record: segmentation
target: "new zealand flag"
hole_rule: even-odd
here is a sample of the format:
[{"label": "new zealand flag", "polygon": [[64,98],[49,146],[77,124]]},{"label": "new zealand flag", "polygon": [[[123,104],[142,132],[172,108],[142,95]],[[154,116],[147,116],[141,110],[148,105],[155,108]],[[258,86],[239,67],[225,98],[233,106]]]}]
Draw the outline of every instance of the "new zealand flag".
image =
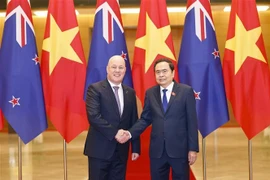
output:
[{"label": "new zealand flag", "polygon": [[215,32],[215,29],[212,17],[210,4],[208,0],[188,0],[183,35],[178,64],[179,76],[180,82],[190,85],[194,89],[194,93],[196,101],[198,120],[198,126],[203,138],[222,125],[229,120],[226,97],[225,92],[222,71],[220,59]]},{"label": "new zealand flag", "polygon": [[47,124],[41,80],[40,73],[40,67],[37,53],[34,30],[31,11],[29,1],[25,0],[12,0],[8,2],[4,30],[0,55],[0,106],[6,119],[22,140],[26,144],[41,133],[47,128]]},{"label": "new zealand flag", "polygon": [[106,67],[109,59],[114,55],[121,55],[125,59],[126,63],[126,73],[124,78],[123,83],[131,87],[133,86],[132,81],[130,64],[128,55],[124,33],[118,1],[114,0],[98,0],[96,5],[97,9],[96,10],[93,30],[92,35],[92,39],[91,43],[89,59],[87,69],[87,74],[85,88],[85,92],[90,84],[97,82],[106,78]]}]

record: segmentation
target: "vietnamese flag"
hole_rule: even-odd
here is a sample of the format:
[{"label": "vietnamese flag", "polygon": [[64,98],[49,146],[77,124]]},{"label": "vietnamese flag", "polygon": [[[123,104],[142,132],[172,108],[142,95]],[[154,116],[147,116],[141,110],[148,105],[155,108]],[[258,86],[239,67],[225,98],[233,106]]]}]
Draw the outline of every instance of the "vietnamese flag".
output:
[{"label": "vietnamese flag", "polygon": [[88,127],[88,122],[86,116],[85,104],[83,98],[84,87],[86,72],[86,63],[82,46],[77,20],[76,18],[74,4],[72,0],[50,0],[49,2],[48,13],[42,50],[42,60],[41,67],[46,109],[49,118],[55,127],[67,142],[69,142]]},{"label": "vietnamese flag", "polygon": [[4,121],[3,116],[1,109],[0,110],[0,130],[3,129],[4,125]]},{"label": "vietnamese flag", "polygon": [[156,60],[162,58],[166,58],[170,59],[174,62],[175,70],[175,78],[178,82],[178,74],[175,55],[172,38],[170,25],[168,17],[166,1],[164,0],[152,1],[154,0],[141,0],[139,19],[137,29],[135,45],[133,64],[132,71],[133,82],[134,88],[142,106],[143,106],[144,96],[145,91],[149,88],[156,84],[155,76],[153,67]]},{"label": "vietnamese flag", "polygon": [[270,79],[267,59],[264,46],[261,28],[260,24],[255,0],[232,0],[232,2],[228,32],[224,55],[223,68],[224,78],[227,97],[231,103],[235,117],[249,140],[270,125],[270,113],[269,109],[270,105]]},{"label": "vietnamese flag", "polygon": [[[144,101],[145,91],[152,86],[156,85],[154,70],[154,62],[161,58],[165,58],[170,59],[174,63],[175,71],[175,80],[178,81],[178,74],[177,65],[173,43],[170,24],[169,21],[167,9],[166,0],[141,0],[139,19],[137,29],[135,45],[133,64],[132,70],[133,84],[137,96],[139,100],[139,104],[144,105]],[[145,139],[142,143],[141,147],[148,147],[149,140]],[[195,178],[191,170],[190,173],[190,180],[196,179]],[[143,164],[137,166],[143,167],[146,163],[150,163],[143,160]],[[136,162],[139,163],[140,161]]]}]

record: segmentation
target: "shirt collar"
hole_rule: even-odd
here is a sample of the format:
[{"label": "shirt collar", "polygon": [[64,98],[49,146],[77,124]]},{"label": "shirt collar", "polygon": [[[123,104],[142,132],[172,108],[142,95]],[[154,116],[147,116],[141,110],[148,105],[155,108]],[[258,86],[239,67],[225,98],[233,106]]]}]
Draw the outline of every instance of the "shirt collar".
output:
[{"label": "shirt collar", "polygon": [[166,88],[162,88],[164,87],[160,86],[160,91],[164,90],[162,89],[167,89],[169,91],[167,92],[172,92],[173,87],[174,83],[173,80],[170,85]]},{"label": "shirt collar", "polygon": [[109,80],[107,79],[109,83],[112,88],[115,86],[119,86],[117,87],[122,88],[122,83],[121,83],[117,85],[116,85]]}]

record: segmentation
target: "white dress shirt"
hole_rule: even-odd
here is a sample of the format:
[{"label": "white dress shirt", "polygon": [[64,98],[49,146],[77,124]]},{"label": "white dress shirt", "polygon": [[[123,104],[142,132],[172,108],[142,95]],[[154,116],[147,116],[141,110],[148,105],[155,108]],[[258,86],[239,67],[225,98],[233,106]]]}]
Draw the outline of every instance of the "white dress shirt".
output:
[{"label": "white dress shirt", "polygon": [[160,88],[161,102],[163,101],[163,89],[167,89],[166,94],[167,100],[169,104],[169,101],[171,96],[174,83],[173,81],[167,88],[163,88],[161,85]]},{"label": "white dress shirt", "polygon": [[118,86],[119,87],[118,92],[118,94],[120,102],[121,111],[120,115],[122,115],[124,107],[124,98],[122,84],[120,83],[119,85],[115,85],[115,84],[108,80],[109,83],[114,93],[114,91],[115,91],[113,87],[116,86]]}]

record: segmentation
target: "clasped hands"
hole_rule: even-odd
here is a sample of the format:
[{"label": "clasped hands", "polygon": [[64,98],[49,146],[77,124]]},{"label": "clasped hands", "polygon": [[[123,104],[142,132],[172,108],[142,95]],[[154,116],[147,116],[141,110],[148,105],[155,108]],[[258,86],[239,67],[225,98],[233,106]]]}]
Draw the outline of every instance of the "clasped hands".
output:
[{"label": "clasped hands", "polygon": [[120,128],[115,136],[115,139],[120,143],[122,144],[128,141],[131,137],[130,138],[130,133],[128,131],[121,129]]}]

